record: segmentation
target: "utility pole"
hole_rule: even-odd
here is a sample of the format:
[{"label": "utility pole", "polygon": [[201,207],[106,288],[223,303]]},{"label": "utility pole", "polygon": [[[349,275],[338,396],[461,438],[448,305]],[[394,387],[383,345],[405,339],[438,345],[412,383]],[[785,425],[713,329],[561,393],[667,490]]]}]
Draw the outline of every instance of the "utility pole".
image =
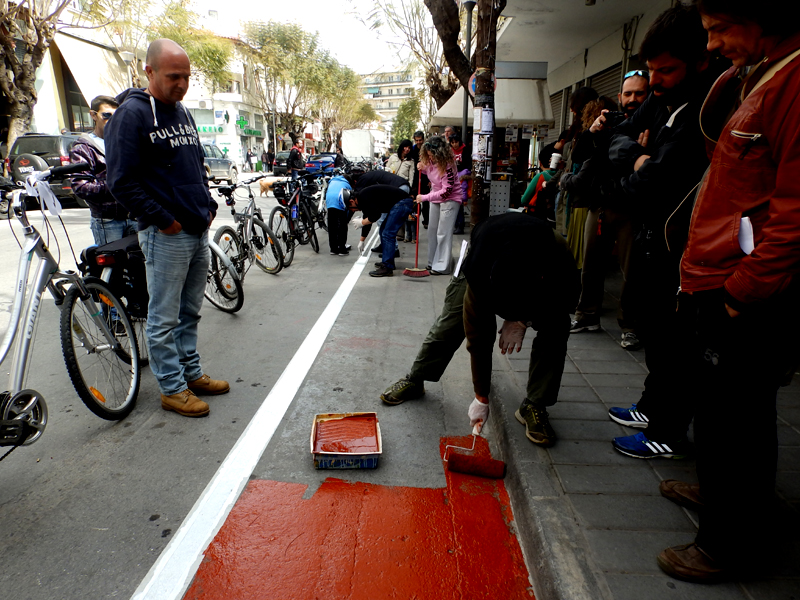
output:
[{"label": "utility pole", "polygon": [[505,5],[505,0],[477,0],[478,15],[476,33],[476,89],[474,105],[474,115],[473,130],[476,141],[473,148],[473,176],[472,195],[470,207],[470,223],[475,225],[489,217],[489,195],[485,184],[491,180],[492,151],[494,132],[494,103],[496,40],[496,35],[498,18]]}]

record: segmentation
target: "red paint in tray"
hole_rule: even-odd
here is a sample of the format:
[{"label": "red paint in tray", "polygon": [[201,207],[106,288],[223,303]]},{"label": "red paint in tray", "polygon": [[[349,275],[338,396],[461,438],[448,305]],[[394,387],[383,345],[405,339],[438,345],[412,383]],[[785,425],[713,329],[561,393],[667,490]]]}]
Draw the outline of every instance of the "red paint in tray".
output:
[{"label": "red paint in tray", "polygon": [[311,436],[311,450],[316,468],[328,469],[369,468],[376,468],[382,449],[380,429],[376,412],[359,412],[357,413],[328,413],[315,415]]},{"label": "red paint in tray", "polygon": [[335,419],[331,419],[318,422],[316,437],[314,444],[314,452],[361,453],[378,451],[376,419],[370,416],[351,416]]}]

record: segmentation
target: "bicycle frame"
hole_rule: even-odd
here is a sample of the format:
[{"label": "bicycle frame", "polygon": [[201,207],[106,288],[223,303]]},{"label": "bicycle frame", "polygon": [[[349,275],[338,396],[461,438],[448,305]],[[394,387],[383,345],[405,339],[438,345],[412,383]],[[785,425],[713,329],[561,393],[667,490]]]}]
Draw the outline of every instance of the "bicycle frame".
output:
[{"label": "bicycle frame", "polygon": [[[59,307],[65,298],[64,286],[68,284],[79,286],[82,300],[90,307],[91,314],[98,316],[101,312],[84,286],[82,277],[73,271],[58,272],[58,263],[45,245],[40,233],[30,224],[23,208],[24,197],[22,191],[15,192],[12,209],[17,219],[22,224],[25,242],[21,251],[15,289],[15,297],[8,329],[0,349],[0,364],[6,359],[23,322],[22,336],[14,354],[10,376],[9,394],[13,395],[23,391],[38,314],[44,289],[48,289]],[[105,320],[99,318],[95,320],[106,337],[108,348],[117,348],[118,343],[114,335],[107,326]],[[30,294],[26,301],[27,282],[32,260],[35,254],[39,260]],[[81,339],[90,348],[90,340],[81,335]],[[24,319],[22,316],[24,303]]]}]

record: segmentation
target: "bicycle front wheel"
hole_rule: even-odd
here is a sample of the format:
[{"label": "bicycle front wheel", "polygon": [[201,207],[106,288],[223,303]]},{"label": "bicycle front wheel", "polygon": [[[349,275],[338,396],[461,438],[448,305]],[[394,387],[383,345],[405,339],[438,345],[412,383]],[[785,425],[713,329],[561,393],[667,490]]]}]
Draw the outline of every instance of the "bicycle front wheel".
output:
[{"label": "bicycle front wheel", "polygon": [[243,306],[244,298],[242,286],[238,277],[226,266],[224,258],[225,254],[215,245],[208,245],[211,254],[210,258],[206,289],[204,294],[211,304],[224,312],[235,313]]},{"label": "bicycle front wheel", "polygon": [[275,235],[264,222],[259,219],[254,217],[250,240],[250,244],[254,255],[256,264],[266,273],[276,274],[283,268],[283,257],[279,243],[275,240]]},{"label": "bicycle front wheel", "polygon": [[[68,374],[80,398],[93,413],[106,420],[122,420],[133,410],[137,399],[141,376],[139,356],[135,331],[123,304],[109,289],[104,282],[96,280],[83,282],[89,294],[85,299],[80,298],[79,286],[73,286],[68,290],[61,308],[60,325],[62,349]],[[103,329],[103,322],[113,337],[109,338]]]},{"label": "bicycle front wheel", "polygon": [[320,248],[316,232],[315,222],[309,211],[305,210],[301,215],[306,231],[307,241],[310,242],[311,246],[315,253],[319,253]]},{"label": "bicycle front wheel", "polygon": [[244,262],[241,258],[241,241],[238,234],[235,229],[226,225],[219,228],[215,234],[213,240],[228,257],[239,274],[240,279],[244,280]]},{"label": "bicycle front wheel", "polygon": [[269,226],[280,246],[283,257],[282,263],[284,268],[289,267],[293,260],[295,247],[295,244],[290,232],[289,215],[287,210],[281,206],[275,206],[270,213]]}]

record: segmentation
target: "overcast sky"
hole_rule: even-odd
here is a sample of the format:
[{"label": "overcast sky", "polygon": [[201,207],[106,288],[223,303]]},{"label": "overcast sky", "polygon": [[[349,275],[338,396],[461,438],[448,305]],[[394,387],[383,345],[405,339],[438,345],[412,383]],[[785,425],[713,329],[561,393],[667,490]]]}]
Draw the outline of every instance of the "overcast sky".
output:
[{"label": "overcast sky", "polygon": [[387,28],[383,28],[380,37],[360,22],[354,12],[366,16],[373,5],[372,0],[263,0],[255,2],[251,0],[195,0],[195,10],[203,16],[210,10],[217,10],[219,22],[225,29],[224,34],[234,36],[240,29],[239,23],[245,14],[254,21],[294,21],[310,32],[319,31],[321,45],[332,53],[342,63],[360,74],[382,71],[398,70],[403,66],[396,49],[386,41],[391,35]]}]

